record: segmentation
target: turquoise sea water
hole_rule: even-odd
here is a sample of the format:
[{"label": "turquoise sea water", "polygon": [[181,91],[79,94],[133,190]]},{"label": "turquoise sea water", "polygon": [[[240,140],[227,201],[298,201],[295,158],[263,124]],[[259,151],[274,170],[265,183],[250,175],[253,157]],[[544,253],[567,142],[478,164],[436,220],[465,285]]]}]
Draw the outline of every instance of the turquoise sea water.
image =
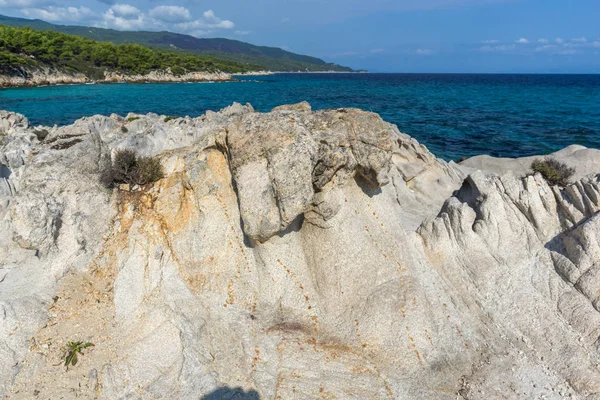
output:
[{"label": "turquoise sea water", "polygon": [[219,110],[235,101],[243,103],[250,102],[258,111],[267,111],[278,105],[308,100],[315,109],[342,107],[356,107],[380,113],[385,120],[397,124],[401,131],[415,137],[437,155],[449,160],[483,153],[511,157],[549,153],[574,143],[600,149],[600,75],[523,75],[355,74],[282,74],[263,77],[244,77],[244,82],[172,84],[100,84],[0,90],[0,108],[25,114],[35,124],[51,125],[70,123],[79,118],[95,114],[118,114],[155,112],[160,114],[199,116],[207,110]]}]

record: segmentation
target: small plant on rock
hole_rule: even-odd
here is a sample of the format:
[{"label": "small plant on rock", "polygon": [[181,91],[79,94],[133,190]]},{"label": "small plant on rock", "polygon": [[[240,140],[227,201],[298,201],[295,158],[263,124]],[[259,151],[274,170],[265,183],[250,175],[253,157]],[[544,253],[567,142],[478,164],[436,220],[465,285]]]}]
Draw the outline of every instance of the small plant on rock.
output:
[{"label": "small plant on rock", "polygon": [[124,150],[119,150],[115,155],[113,162],[102,171],[100,179],[102,184],[108,188],[112,188],[119,184],[146,185],[160,180],[164,175],[163,168],[158,159],[151,157],[138,157],[135,151],[126,149]]},{"label": "small plant on rock", "polygon": [[94,344],[87,342],[83,342],[77,341],[79,342],[67,342],[66,348],[65,352],[63,356],[64,360],[64,366],[68,369],[70,365],[75,366],[78,361],[78,354],[83,355],[83,350],[88,348],[94,346]]},{"label": "small plant on rock", "polygon": [[163,169],[158,159],[150,157],[141,157],[136,160],[136,165],[134,171],[133,177],[136,184],[141,185],[146,185],[154,182],[160,179],[164,176]]},{"label": "small plant on rock", "polygon": [[180,118],[176,116],[168,116],[164,118],[164,122],[166,123],[172,120]]},{"label": "small plant on rock", "polygon": [[531,168],[534,173],[540,173],[550,186],[556,185],[564,188],[568,183],[569,180],[575,172],[574,168],[569,167],[565,164],[553,158],[548,158],[544,159],[538,159],[532,162]]},{"label": "small plant on rock", "polygon": [[130,117],[127,120],[130,122],[132,122],[140,119],[140,117],[134,116]]}]

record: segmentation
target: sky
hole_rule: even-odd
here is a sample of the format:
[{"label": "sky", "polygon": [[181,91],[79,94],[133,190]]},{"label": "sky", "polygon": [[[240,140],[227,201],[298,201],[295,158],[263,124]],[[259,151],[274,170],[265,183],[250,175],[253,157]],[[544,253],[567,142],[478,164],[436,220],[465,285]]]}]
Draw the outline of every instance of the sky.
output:
[{"label": "sky", "polygon": [[253,0],[38,0],[0,0],[0,14],[18,17],[42,19],[57,24],[94,26],[124,30],[166,30],[188,34],[198,37],[224,37],[261,45],[280,47],[293,52],[320,57],[327,61],[374,72],[557,73],[600,73],[600,0]]}]

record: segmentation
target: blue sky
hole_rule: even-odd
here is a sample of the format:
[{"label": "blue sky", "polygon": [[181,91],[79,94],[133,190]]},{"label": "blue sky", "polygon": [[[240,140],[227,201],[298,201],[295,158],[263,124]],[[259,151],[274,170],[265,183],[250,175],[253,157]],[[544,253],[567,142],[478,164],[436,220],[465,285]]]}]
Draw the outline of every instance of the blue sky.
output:
[{"label": "blue sky", "polygon": [[329,61],[357,68],[365,68],[375,72],[547,72],[600,73],[600,0],[257,0],[253,1],[231,0],[15,0],[0,0],[0,13],[12,16],[43,19],[54,23],[96,26],[125,30],[168,30],[203,37],[226,37],[261,45],[277,46],[299,53],[317,56]]}]

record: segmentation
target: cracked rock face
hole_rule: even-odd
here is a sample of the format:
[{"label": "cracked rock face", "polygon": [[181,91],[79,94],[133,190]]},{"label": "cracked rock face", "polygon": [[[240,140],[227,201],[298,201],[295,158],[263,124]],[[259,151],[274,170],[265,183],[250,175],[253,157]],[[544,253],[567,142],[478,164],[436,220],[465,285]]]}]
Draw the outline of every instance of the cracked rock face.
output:
[{"label": "cracked rock face", "polygon": [[[507,398],[600,398],[599,316],[600,187],[597,152],[579,148],[561,152],[566,162],[582,166],[575,182],[566,188],[549,187],[540,175],[522,177],[526,161],[514,161],[499,170],[500,160],[458,166],[436,158],[422,145],[372,113],[351,109],[312,111],[307,102],[260,113],[239,104],[200,117],[169,120],[155,114],[85,118],[65,127],[32,127],[22,115],[0,112],[0,127],[6,134],[0,148],[0,219],[0,291],[0,394],[10,399],[51,398],[162,398],[197,399],[203,396],[252,396],[266,399],[361,398],[470,399]],[[160,159],[166,176],[151,186],[109,190],[99,185],[100,172],[117,150],[126,148]],[[89,341],[95,344],[68,370],[58,366],[66,341]]]},{"label": "cracked rock face", "polygon": [[390,125],[382,121],[377,115],[355,110],[339,110],[312,112],[303,110],[297,112],[278,109],[271,114],[248,113],[228,127],[227,140],[231,168],[237,188],[245,233],[251,238],[263,241],[284,230],[295,220],[315,205],[315,195],[324,191],[327,185],[333,186],[342,185],[357,174],[375,188],[389,183],[388,173],[391,166],[392,150],[396,133]]}]

